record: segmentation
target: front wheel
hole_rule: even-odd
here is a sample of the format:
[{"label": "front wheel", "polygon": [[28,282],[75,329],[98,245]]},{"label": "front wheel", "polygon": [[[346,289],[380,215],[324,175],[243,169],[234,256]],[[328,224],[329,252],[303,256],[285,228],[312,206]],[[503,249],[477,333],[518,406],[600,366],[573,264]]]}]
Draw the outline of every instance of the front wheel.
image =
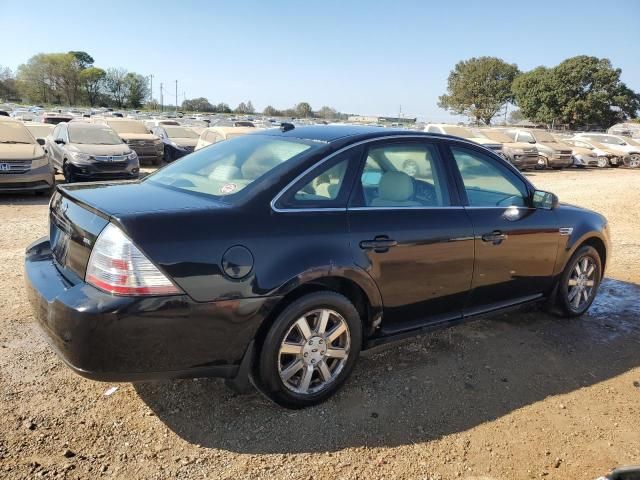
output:
[{"label": "front wheel", "polygon": [[640,166],[640,154],[636,153],[629,155],[628,159],[626,159],[625,164],[630,168],[639,168]]},{"label": "front wheel", "polygon": [[607,157],[598,157],[597,160],[597,164],[598,168],[605,168],[609,167],[609,161]]},{"label": "front wheel", "polygon": [[576,251],[568,263],[559,281],[558,296],[558,305],[564,315],[570,317],[580,316],[585,313],[592,303],[594,299],[601,281],[602,270],[601,259],[597,250],[590,246],[583,246]]},{"label": "front wheel", "polygon": [[267,334],[262,346],[258,361],[257,380],[261,390],[272,400],[282,406],[289,408],[303,408],[323,402],[336,392],[344,383],[352,371],[360,351],[362,339],[362,328],[360,316],[351,302],[342,295],[332,292],[318,292],[304,296],[290,304],[279,316]]}]

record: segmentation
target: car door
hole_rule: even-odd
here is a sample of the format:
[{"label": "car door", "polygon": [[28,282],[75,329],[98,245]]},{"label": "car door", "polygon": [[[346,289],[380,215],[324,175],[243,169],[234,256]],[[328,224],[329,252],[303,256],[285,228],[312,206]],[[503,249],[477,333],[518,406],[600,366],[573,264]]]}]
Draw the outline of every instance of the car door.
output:
[{"label": "car door", "polygon": [[528,300],[541,296],[550,289],[560,238],[558,223],[555,211],[533,207],[532,192],[528,185],[512,167],[475,147],[468,146],[451,146],[451,153],[457,168],[459,190],[466,196],[467,204],[465,208],[473,225],[475,240],[475,257],[471,295],[465,309],[467,313],[474,313]]},{"label": "car door", "polygon": [[451,187],[450,174],[443,161],[438,141],[401,138],[400,139],[369,144],[364,155],[362,170],[356,178],[348,209],[351,246],[355,263],[369,273],[379,288],[384,306],[381,334],[392,334],[417,328],[427,324],[459,318],[471,284],[474,253],[472,225]]},{"label": "car door", "polygon": [[61,171],[62,171],[63,149],[64,145],[58,142],[63,139],[62,131],[65,125],[59,124],[54,129],[51,135],[52,141],[50,145],[51,158],[53,162],[54,167]]}]

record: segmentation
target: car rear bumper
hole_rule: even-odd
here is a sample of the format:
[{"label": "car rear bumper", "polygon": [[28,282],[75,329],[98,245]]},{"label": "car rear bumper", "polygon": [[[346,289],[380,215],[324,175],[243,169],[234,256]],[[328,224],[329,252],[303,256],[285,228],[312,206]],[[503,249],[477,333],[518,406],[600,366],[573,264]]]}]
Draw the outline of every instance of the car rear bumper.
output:
[{"label": "car rear bumper", "polygon": [[44,166],[23,173],[7,174],[6,173],[0,174],[0,192],[7,192],[7,193],[31,191],[42,191],[51,189],[55,183],[53,172],[49,166]]},{"label": "car rear bumper", "polygon": [[102,381],[135,381],[176,378],[215,376],[233,379],[236,375],[263,318],[268,302],[276,300],[272,297],[202,303],[196,302],[186,295],[161,297],[131,297],[115,296],[101,291],[77,279],[66,278],[55,265],[47,238],[42,238],[27,248],[25,261],[26,287],[35,318],[51,346],[70,368],[84,377]]}]

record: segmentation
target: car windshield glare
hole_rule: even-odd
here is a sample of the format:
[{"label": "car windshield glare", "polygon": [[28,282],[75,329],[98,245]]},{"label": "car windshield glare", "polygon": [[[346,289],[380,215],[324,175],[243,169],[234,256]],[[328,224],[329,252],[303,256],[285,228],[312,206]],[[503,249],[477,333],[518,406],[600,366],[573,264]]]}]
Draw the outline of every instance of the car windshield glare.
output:
[{"label": "car windshield glare", "polygon": [[80,127],[69,128],[69,139],[70,143],[83,144],[96,144],[113,145],[122,144],[122,141],[118,135],[111,129],[107,127],[100,127],[98,128],[94,127],[82,126]]},{"label": "car windshield glare", "polygon": [[197,139],[199,135],[194,131],[188,128],[177,126],[163,126],[169,138],[186,138]]},{"label": "car windshield glare", "polygon": [[538,142],[547,143],[556,143],[557,141],[550,133],[541,131],[537,131],[535,132],[534,132],[536,139]]},{"label": "car windshield glare", "polygon": [[299,139],[288,139],[267,135],[249,135],[214,144],[197,151],[147,177],[146,181],[176,189],[219,197],[235,194],[244,189],[283,163],[290,161],[323,145]]}]

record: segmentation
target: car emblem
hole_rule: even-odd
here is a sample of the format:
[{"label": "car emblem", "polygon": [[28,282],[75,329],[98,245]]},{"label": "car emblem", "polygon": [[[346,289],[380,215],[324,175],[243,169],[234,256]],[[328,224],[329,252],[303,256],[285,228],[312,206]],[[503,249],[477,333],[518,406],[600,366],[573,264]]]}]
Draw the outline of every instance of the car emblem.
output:
[{"label": "car emblem", "polygon": [[6,163],[0,163],[0,171],[9,171],[10,169],[10,164]]}]

